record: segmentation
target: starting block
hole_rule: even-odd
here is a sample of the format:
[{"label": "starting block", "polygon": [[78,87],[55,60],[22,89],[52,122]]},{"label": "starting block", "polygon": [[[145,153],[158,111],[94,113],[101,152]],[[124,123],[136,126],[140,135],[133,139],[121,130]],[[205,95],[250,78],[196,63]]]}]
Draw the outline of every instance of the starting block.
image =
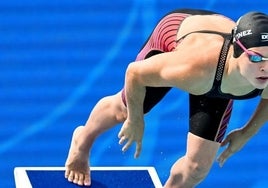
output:
[{"label": "starting block", "polygon": [[[162,186],[161,182],[154,167],[91,167],[91,184],[90,188],[148,188],[161,188]],[[67,180],[64,176],[65,171],[65,167],[16,167],[14,170],[14,176],[15,180],[16,188],[72,188],[89,187],[87,186],[79,186],[69,182]]]}]

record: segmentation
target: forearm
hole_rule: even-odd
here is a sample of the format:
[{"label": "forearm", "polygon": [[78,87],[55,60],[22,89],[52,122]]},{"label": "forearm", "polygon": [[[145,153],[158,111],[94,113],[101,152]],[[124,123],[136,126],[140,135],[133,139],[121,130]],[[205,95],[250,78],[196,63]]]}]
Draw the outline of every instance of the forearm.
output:
[{"label": "forearm", "polygon": [[125,90],[126,100],[128,112],[128,116],[129,120],[133,122],[139,120],[137,121],[141,120],[142,117],[143,119],[143,104],[146,90],[144,85],[140,81],[136,71],[135,70],[135,65],[131,64],[130,64],[126,72],[125,83]]},{"label": "forearm", "polygon": [[260,129],[268,120],[268,99],[261,99],[258,105],[256,110],[250,119],[247,123],[242,129],[246,136],[251,137],[255,135]]}]

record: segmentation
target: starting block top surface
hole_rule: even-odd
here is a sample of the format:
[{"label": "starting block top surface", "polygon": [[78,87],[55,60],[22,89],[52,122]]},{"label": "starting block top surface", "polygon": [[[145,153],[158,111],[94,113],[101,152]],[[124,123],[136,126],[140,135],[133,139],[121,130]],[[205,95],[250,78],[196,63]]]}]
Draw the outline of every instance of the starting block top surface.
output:
[{"label": "starting block top surface", "polygon": [[[154,167],[91,167],[91,184],[90,188],[161,188],[162,186],[156,171]],[[17,188],[70,188],[87,187],[85,186],[79,186],[74,184],[67,181],[64,176],[65,168],[63,167],[16,167],[14,170],[15,183]]]}]

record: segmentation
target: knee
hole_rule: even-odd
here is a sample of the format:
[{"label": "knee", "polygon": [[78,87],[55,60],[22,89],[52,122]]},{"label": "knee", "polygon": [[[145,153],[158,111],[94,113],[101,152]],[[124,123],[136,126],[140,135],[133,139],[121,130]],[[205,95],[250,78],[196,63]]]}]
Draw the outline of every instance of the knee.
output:
[{"label": "knee", "polygon": [[110,96],[105,97],[100,100],[99,103],[102,103],[104,111],[105,110],[107,110],[110,115],[119,123],[125,121],[127,117],[127,109],[124,105],[124,104],[121,99],[121,98],[117,93],[116,95]]},{"label": "knee", "polygon": [[210,165],[203,163],[204,164],[196,162],[190,165],[189,166],[190,171],[189,176],[189,177],[192,181],[197,183],[202,181],[207,175],[210,169]]},{"label": "knee", "polygon": [[184,157],[181,161],[181,165],[176,167],[176,165],[173,166],[170,173],[171,177],[174,177],[171,179],[176,179],[190,185],[195,185],[202,181],[207,175],[211,167],[211,162],[209,161],[195,161],[186,157]]},{"label": "knee", "polygon": [[116,120],[119,122],[124,122],[125,121],[127,117],[127,113],[126,109],[120,109],[116,115]]},{"label": "knee", "polygon": [[118,122],[124,122],[127,118],[127,109],[125,105],[122,100],[121,95],[122,94],[118,94],[115,96],[116,100],[112,101],[116,104],[112,106],[114,106],[114,110],[118,113],[116,113],[116,118]]}]

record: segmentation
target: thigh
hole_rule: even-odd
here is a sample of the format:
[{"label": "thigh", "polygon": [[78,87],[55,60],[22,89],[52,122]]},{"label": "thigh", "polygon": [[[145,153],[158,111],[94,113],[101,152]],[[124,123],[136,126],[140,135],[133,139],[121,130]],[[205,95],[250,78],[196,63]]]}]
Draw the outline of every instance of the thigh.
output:
[{"label": "thigh", "polygon": [[229,99],[217,98],[213,98],[204,96],[200,96],[190,95],[190,132],[195,135],[208,140],[219,142],[221,142],[224,136],[230,119],[232,108],[233,101]]}]

